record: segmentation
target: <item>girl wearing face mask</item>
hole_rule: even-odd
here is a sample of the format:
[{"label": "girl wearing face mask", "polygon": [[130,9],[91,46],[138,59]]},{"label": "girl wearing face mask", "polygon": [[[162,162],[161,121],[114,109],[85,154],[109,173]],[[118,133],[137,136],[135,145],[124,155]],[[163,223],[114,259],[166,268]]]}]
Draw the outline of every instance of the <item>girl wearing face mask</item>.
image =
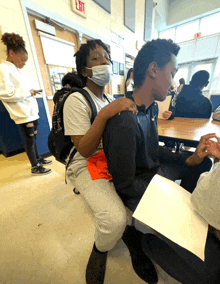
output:
[{"label": "girl wearing face mask", "polygon": [[[121,200],[118,196],[107,172],[107,165],[103,154],[102,137],[103,132],[108,119],[125,110],[130,110],[136,113],[136,107],[130,99],[123,98],[113,101],[113,97],[109,95],[104,96],[104,92],[106,85],[112,80],[112,69],[110,53],[106,45],[100,40],[90,40],[86,44],[82,44],[78,52],[75,54],[76,58],[77,72],[86,87],[84,89],[89,93],[95,104],[98,113],[92,125],[90,124],[91,110],[85,98],[79,93],[74,93],[69,96],[64,105],[64,127],[66,135],[70,135],[77,151],[67,170],[67,175],[69,179],[74,185],[94,213],[95,229],[95,241],[91,255],[86,270],[86,284],[98,284],[104,283],[105,268],[108,251],[113,248],[117,241],[121,238],[127,223],[127,216],[125,208]],[[92,171],[93,165],[98,172]]]},{"label": "girl wearing face mask", "polygon": [[51,173],[51,169],[44,168],[42,165],[52,163],[52,161],[46,160],[39,156],[37,148],[36,141],[38,122],[39,114],[38,105],[35,96],[39,91],[33,90],[29,84],[29,80],[27,76],[20,71],[25,66],[28,56],[24,41],[20,35],[13,33],[4,33],[1,39],[3,43],[7,46],[7,57],[6,61],[2,60],[0,64],[0,99],[9,113],[10,116],[20,128],[24,138],[26,152],[32,167],[30,172],[35,175],[41,175]]}]

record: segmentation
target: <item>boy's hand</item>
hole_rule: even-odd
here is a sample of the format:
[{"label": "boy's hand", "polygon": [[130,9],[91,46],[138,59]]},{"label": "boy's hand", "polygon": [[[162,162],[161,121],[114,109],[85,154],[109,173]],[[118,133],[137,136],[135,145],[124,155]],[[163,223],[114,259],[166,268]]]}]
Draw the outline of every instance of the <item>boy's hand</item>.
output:
[{"label": "boy's hand", "polygon": [[172,113],[171,111],[164,111],[162,114],[163,118],[167,120],[171,117]]},{"label": "boy's hand", "polygon": [[135,114],[139,113],[138,112],[135,102],[134,102],[130,99],[123,97],[118,99],[117,99],[106,106],[105,106],[101,111],[105,116],[107,119],[114,117],[117,113],[118,114],[123,111],[131,111]]},{"label": "boy's hand", "polygon": [[217,139],[217,142],[212,140],[207,141],[207,151],[216,158],[220,159],[220,137],[216,136],[215,138]]},{"label": "boy's hand", "polygon": [[211,138],[215,138],[217,137],[215,133],[210,133],[212,134],[208,134],[201,137],[199,144],[196,149],[196,150],[193,155],[186,160],[186,162],[189,166],[193,166],[201,164],[205,157],[211,155],[207,147]]}]

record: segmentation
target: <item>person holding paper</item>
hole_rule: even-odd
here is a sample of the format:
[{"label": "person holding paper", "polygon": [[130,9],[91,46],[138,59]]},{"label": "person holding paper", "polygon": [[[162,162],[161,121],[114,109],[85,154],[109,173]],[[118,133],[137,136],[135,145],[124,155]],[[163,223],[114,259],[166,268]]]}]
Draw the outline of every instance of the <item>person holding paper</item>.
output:
[{"label": "person holding paper", "polygon": [[210,172],[206,172],[201,175],[194,191],[191,196],[191,202],[194,209],[210,226],[210,230],[207,237],[205,251],[205,260],[204,262],[195,255],[167,238],[161,235],[159,237],[152,234],[146,234],[142,240],[142,245],[144,252],[168,273],[172,277],[184,284],[189,284],[193,283],[202,284],[220,284],[220,206],[220,161],[220,137],[216,136],[217,142],[215,141],[209,140],[206,147],[209,153],[213,155],[217,160],[213,168]]}]

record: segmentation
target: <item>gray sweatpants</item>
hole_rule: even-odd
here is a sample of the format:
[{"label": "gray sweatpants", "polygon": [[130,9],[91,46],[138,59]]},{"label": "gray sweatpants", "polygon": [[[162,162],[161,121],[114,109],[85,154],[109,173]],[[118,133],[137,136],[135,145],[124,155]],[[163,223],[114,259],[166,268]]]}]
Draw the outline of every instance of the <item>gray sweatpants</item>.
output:
[{"label": "gray sweatpants", "polygon": [[88,204],[92,211],[93,211],[96,231],[95,232],[95,243],[98,250],[103,252],[108,251],[114,247],[117,241],[121,238],[127,224],[128,219],[128,215],[125,206],[116,192],[115,188],[113,183],[104,178],[95,180],[92,180],[89,172],[87,167],[81,169],[79,173],[74,176],[72,169],[72,165],[70,165],[67,171],[67,175],[69,179],[74,185],[84,199]]}]

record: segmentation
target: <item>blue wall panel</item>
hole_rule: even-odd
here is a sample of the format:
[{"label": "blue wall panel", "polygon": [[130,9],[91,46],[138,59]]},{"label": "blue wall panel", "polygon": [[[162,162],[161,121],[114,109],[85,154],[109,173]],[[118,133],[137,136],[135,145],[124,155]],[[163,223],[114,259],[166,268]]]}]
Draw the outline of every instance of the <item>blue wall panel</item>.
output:
[{"label": "blue wall panel", "polygon": [[47,117],[46,112],[44,105],[43,98],[37,98],[37,100],[39,107],[39,117],[40,115],[39,122],[37,138],[37,144],[38,150],[40,155],[48,153],[49,151],[47,144],[48,136],[50,132],[50,129]]},{"label": "blue wall panel", "polygon": [[100,6],[106,11],[111,14],[111,0],[93,0],[94,2]]}]

